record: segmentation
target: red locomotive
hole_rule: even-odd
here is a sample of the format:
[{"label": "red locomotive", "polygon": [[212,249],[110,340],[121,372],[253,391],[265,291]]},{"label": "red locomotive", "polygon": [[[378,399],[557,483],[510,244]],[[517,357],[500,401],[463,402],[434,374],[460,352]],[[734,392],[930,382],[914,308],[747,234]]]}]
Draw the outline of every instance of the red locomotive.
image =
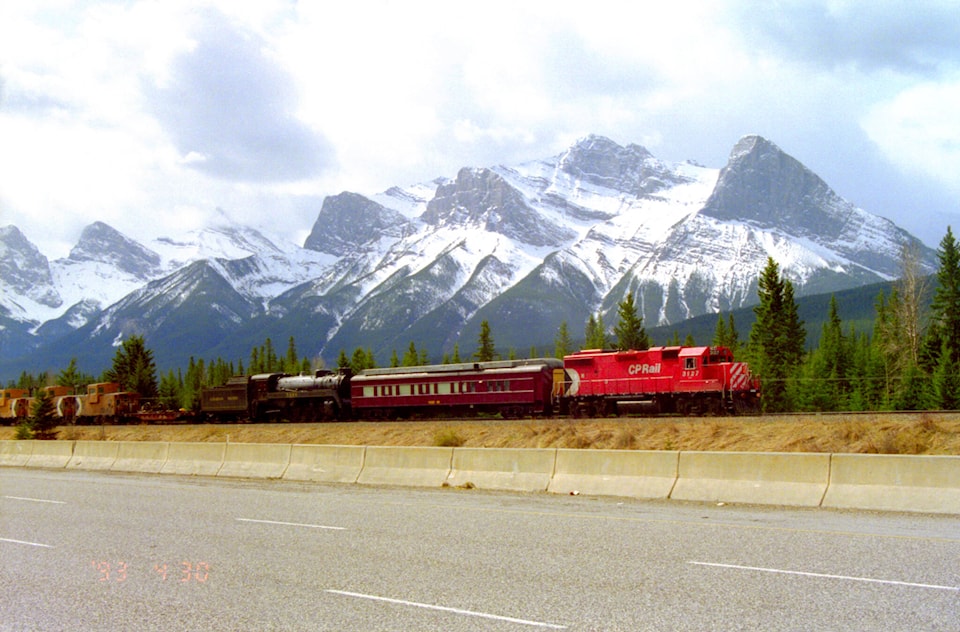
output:
[{"label": "red locomotive", "polygon": [[759,407],[759,383],[751,375],[746,363],[734,361],[732,353],[727,347],[655,347],[645,350],[614,351],[586,350],[566,356],[564,362],[567,379],[563,397],[564,408],[572,416],[599,416],[635,413],[657,414],[661,413],[696,414],[727,414],[756,412]]}]

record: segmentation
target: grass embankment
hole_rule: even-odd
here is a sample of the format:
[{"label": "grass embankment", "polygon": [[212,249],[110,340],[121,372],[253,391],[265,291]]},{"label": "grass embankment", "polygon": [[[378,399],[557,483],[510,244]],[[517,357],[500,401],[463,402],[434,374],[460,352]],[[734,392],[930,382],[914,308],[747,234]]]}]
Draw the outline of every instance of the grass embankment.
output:
[{"label": "grass embankment", "polygon": [[[612,449],[650,450],[863,453],[960,455],[960,413],[926,413],[887,415],[879,413],[866,415],[743,418],[558,420],[462,422],[431,421],[312,424],[291,424],[83,426],[59,428],[57,435],[60,440],[156,441],[331,444],[338,445],[447,446],[478,447]],[[0,426],[0,439],[14,439],[16,428]]]}]

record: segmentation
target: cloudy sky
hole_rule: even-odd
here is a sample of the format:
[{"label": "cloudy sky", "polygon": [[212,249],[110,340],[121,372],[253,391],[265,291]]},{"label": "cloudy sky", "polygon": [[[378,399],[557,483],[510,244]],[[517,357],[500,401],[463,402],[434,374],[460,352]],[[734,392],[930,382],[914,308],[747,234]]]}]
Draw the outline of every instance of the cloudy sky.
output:
[{"label": "cloudy sky", "polygon": [[66,256],[84,226],[99,219],[143,241],[203,225],[221,207],[231,216],[302,243],[325,196],[347,190],[367,193],[455,174],[461,166],[484,166],[552,156],[585,134],[599,133],[621,144],[640,143],[662,159],[721,167],[742,135],[760,133],[815,171],[839,193],[868,211],[890,218],[935,247],[950,223],[960,233],[960,18],[955,2],[754,2],[532,1],[329,1],[35,0],[0,3],[0,226],[15,224],[50,257]]}]

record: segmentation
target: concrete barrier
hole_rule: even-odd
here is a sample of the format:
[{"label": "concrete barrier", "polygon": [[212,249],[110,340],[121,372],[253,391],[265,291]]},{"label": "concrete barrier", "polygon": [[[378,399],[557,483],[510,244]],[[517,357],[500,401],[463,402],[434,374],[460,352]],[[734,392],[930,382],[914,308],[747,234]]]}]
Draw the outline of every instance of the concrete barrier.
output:
[{"label": "concrete barrier", "polygon": [[33,449],[33,445],[31,441],[17,440],[0,440],[0,466],[26,466]]},{"label": "concrete barrier", "polygon": [[215,476],[223,464],[226,444],[209,442],[198,442],[194,443],[169,443],[167,459],[160,472],[164,474],[173,474],[207,476]]},{"label": "concrete barrier", "polygon": [[823,501],[823,507],[877,510],[960,514],[960,457],[952,456],[875,455],[868,454],[833,454],[831,462],[831,480]]},{"label": "concrete barrier", "polygon": [[226,447],[223,464],[217,474],[218,477],[269,478],[281,478],[290,463],[291,444],[239,443],[228,443]]},{"label": "concrete barrier", "polygon": [[169,444],[165,442],[133,441],[117,442],[118,448],[117,458],[111,468],[112,471],[147,473],[160,473],[166,461],[169,448]]},{"label": "concrete barrier", "polygon": [[363,484],[439,487],[446,481],[451,468],[453,448],[437,447],[368,446],[366,450],[364,464],[357,482]]},{"label": "concrete barrier", "polygon": [[57,468],[65,468],[72,457],[75,441],[35,440],[31,440],[32,448],[31,454],[26,467]]},{"label": "concrete barrier", "polygon": [[670,499],[701,501],[715,501],[816,507],[820,505],[826,491],[830,475],[830,454],[796,453],[681,452],[679,457],[678,478]]},{"label": "concrete barrier", "polygon": [[311,445],[293,445],[290,454],[290,464],[282,476],[286,480],[345,483],[356,483],[363,466],[365,448],[361,446]]},{"label": "concrete barrier", "polygon": [[109,470],[115,461],[118,453],[118,443],[108,441],[76,441],[72,456],[66,466],[69,469],[102,470]]},{"label": "concrete barrier", "polygon": [[502,449],[480,448],[454,448],[451,469],[446,481],[450,486],[461,486],[469,484],[481,489],[489,489],[523,491],[546,491],[553,473],[556,459],[556,449]]},{"label": "concrete barrier", "polygon": [[559,449],[557,453],[556,469],[547,491],[566,494],[577,492],[585,494],[619,496],[650,499],[665,499],[669,497],[678,476],[679,452],[675,451],[582,450]]}]

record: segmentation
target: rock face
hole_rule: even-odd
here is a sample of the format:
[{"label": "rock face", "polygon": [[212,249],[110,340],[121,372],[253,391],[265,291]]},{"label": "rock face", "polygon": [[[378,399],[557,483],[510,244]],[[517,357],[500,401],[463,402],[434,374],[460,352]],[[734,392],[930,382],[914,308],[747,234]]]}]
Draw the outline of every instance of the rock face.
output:
[{"label": "rock face", "polygon": [[50,307],[59,307],[64,302],[54,286],[48,259],[14,226],[0,227],[0,284],[6,288],[5,294],[9,296],[16,295],[24,296],[42,305]]},{"label": "rock face", "polygon": [[326,198],[311,231],[304,244],[304,248],[340,256],[348,255],[371,241],[376,241],[387,235],[401,234],[407,221],[403,216],[357,193],[346,192]]},{"label": "rock face", "polygon": [[715,190],[705,204],[701,214],[721,220],[736,220],[748,222],[761,228],[783,230],[798,236],[827,237],[841,233],[847,217],[856,209],[832,191],[823,180],[770,142],[758,136],[747,136],[740,140],[732,151],[727,165],[721,170]]},{"label": "rock face", "polygon": [[560,164],[562,170],[573,177],[600,187],[637,196],[653,194],[664,188],[684,182],[684,178],[656,158],[642,146],[632,144],[622,147],[610,140],[600,136],[592,135],[576,143],[562,158]]},{"label": "rock face", "polygon": [[99,262],[111,265],[117,269],[145,280],[154,277],[161,269],[161,259],[159,255],[127,237],[103,222],[95,222],[84,229],[76,246],[71,251],[67,259],[76,262]]},{"label": "rock face", "polygon": [[574,236],[572,232],[554,224],[542,216],[526,202],[521,191],[509,185],[505,179],[490,169],[471,169],[465,168],[460,170],[455,182],[438,186],[434,199],[428,202],[421,220],[434,227],[455,226],[466,229],[475,228],[507,237],[521,243],[533,246],[557,246]]}]

